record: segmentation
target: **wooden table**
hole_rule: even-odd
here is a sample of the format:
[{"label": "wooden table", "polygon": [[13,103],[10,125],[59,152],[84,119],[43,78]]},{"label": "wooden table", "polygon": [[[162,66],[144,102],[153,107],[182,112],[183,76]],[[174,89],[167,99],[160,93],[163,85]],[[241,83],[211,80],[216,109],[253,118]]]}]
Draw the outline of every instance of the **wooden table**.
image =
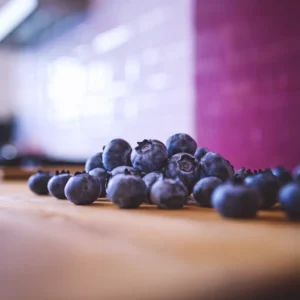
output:
[{"label": "wooden table", "polygon": [[88,207],[79,207],[65,201],[47,197],[39,197],[32,194],[24,183],[0,183],[0,239],[1,243],[0,282],[0,299],[44,300],[93,299],[225,299],[264,299],[268,296],[280,295],[286,299],[299,293],[300,277],[300,224],[288,221],[280,210],[261,212],[256,220],[247,221],[225,220],[212,210],[192,206],[176,211],[159,210],[147,204],[136,210],[120,210],[107,201],[98,202]]}]

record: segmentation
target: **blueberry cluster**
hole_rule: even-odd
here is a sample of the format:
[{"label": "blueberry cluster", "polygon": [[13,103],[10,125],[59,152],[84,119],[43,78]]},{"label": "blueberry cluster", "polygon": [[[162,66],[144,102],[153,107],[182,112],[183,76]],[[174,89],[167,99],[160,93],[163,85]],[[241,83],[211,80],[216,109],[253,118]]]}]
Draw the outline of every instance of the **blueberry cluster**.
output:
[{"label": "blueberry cluster", "polygon": [[186,205],[192,194],[197,204],[203,207],[214,207],[222,216],[232,218],[250,218],[255,217],[259,209],[270,209],[279,201],[283,209],[291,219],[300,219],[300,166],[296,168],[292,174],[282,167],[262,170],[253,170],[242,168],[235,171],[231,163],[221,155],[204,147],[197,148],[197,142],[187,134],[179,133],[170,137],[165,144],[159,140],[148,139],[138,142],[136,147],[132,149],[129,143],[122,139],[115,139],[111,141],[103,148],[103,152],[99,152],[87,160],[84,172],[78,172],[73,175],[67,171],[57,172],[53,175],[48,172],[38,172],[29,178],[29,187],[35,193],[41,195],[50,194],[59,199],[67,199],[77,205],[90,205],[99,198],[107,198],[121,208],[137,208],[143,203],[153,204],[162,209],[179,209]]}]

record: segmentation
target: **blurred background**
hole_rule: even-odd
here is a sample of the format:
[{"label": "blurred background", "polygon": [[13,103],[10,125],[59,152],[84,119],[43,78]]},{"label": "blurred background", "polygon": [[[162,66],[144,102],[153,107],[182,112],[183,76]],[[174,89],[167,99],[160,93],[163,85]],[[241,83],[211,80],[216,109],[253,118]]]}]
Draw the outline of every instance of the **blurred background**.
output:
[{"label": "blurred background", "polygon": [[81,164],[90,156],[101,150],[103,145],[113,138],[122,137],[134,145],[145,138],[155,138],[164,141],[171,135],[178,132],[185,132],[196,138],[199,146],[205,146],[225,156],[236,167],[261,168],[283,164],[290,169],[300,162],[300,144],[299,139],[300,117],[300,2],[296,0],[126,0],[0,0],[0,161],[2,166],[17,166],[30,167],[42,164]]}]

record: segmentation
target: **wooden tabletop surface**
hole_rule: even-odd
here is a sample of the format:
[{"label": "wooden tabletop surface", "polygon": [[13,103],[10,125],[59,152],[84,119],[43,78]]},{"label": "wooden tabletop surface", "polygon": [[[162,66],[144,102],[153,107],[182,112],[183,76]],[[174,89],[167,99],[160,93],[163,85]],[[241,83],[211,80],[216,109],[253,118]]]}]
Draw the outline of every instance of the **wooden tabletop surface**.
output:
[{"label": "wooden tabletop surface", "polygon": [[44,300],[93,299],[173,299],[265,299],[267,295],[282,295],[287,299],[300,288],[300,223],[290,222],[279,209],[261,212],[256,220],[229,220],[223,219],[211,209],[206,209],[194,206],[188,206],[181,210],[172,211],[160,210],[149,204],[135,210],[121,210],[107,201],[99,201],[88,207],[78,207],[67,201],[54,199],[49,196],[39,197],[31,193],[24,182],[0,182],[0,251],[1,255],[0,268],[0,299]]}]

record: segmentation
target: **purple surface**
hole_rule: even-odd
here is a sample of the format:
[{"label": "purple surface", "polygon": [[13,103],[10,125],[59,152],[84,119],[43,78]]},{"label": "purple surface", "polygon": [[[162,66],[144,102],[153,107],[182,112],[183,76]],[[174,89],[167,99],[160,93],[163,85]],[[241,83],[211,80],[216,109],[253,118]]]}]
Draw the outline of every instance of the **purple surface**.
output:
[{"label": "purple surface", "polygon": [[300,145],[299,141],[300,120],[299,116],[300,112],[300,2],[294,0],[290,1],[252,0],[245,1],[233,0],[220,1],[216,0],[197,0],[195,4],[195,20],[196,34],[195,49],[196,63],[195,72],[196,92],[197,136],[198,144],[205,146],[223,154],[237,167],[244,166],[254,168],[260,168],[282,164],[290,168],[300,162]]}]

